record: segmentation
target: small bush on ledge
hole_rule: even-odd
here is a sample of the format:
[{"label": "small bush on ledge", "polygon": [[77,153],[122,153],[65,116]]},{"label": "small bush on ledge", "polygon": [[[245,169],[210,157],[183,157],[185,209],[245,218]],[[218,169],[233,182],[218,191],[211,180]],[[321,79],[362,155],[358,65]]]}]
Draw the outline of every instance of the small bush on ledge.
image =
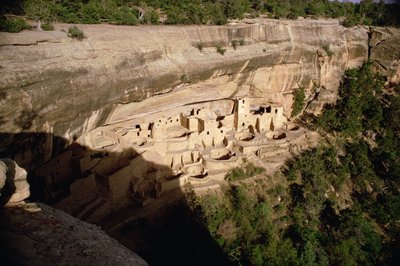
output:
[{"label": "small bush on ledge", "polygon": [[332,57],[334,54],[332,50],[331,50],[329,45],[323,45],[322,47],[325,51],[329,57]]},{"label": "small bush on ledge", "polygon": [[219,54],[224,55],[226,51],[227,50],[220,45],[217,45],[216,48],[216,50]]},{"label": "small bush on ledge", "polygon": [[230,181],[237,181],[256,176],[258,174],[265,172],[265,169],[260,167],[255,166],[253,163],[249,162],[243,167],[234,168],[229,171],[225,178],[225,180]]},{"label": "small bush on ledge", "polygon": [[54,26],[50,23],[46,23],[41,26],[42,30],[47,31],[52,31],[54,30]]},{"label": "small bush on ledge", "polygon": [[204,47],[204,43],[200,42],[196,43],[194,45],[201,53]]},{"label": "small bush on ledge", "polygon": [[75,25],[71,27],[68,30],[68,36],[75,39],[79,40],[83,40],[81,39],[85,38],[83,31],[76,26]]},{"label": "small bush on ledge", "polygon": [[232,47],[236,50],[239,44],[239,41],[235,39],[231,41]]},{"label": "small bush on ledge", "polygon": [[235,39],[231,41],[231,43],[232,47],[236,50],[238,46],[244,46],[245,44],[245,43],[244,39]]}]

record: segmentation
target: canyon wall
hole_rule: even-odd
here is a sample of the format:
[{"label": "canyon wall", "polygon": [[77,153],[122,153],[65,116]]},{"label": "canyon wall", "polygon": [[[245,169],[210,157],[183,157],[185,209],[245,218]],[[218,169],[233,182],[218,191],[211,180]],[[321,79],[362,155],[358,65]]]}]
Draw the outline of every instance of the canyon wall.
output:
[{"label": "canyon wall", "polygon": [[[152,109],[158,111],[190,103],[241,96],[264,97],[283,106],[286,117],[290,117],[294,88],[305,87],[308,100],[315,99],[308,106],[309,112],[319,112],[323,104],[335,102],[339,83],[345,69],[359,66],[370,57],[369,53],[376,53],[374,60],[379,62],[382,51],[369,48],[371,30],[366,27],[343,28],[336,20],[246,20],[241,24],[222,26],[142,26],[138,27],[103,25],[81,25],[86,38],[80,41],[69,38],[66,32],[70,25],[59,24],[54,32],[40,32],[26,31],[19,33],[0,33],[0,132],[2,136],[0,146],[0,156],[13,157],[21,165],[26,168],[48,161],[55,152],[69,142],[86,132],[106,123],[111,123],[142,114]],[[382,47],[399,33],[395,30],[378,29],[373,34],[378,41],[373,45]],[[170,94],[169,101],[160,103],[154,95]],[[244,45],[235,48],[230,44],[234,40],[244,40]],[[226,49],[224,56],[216,51],[219,45]],[[398,67],[385,59],[390,68]],[[43,133],[40,137],[32,137],[38,132]],[[200,43],[203,49],[198,48]]]}]

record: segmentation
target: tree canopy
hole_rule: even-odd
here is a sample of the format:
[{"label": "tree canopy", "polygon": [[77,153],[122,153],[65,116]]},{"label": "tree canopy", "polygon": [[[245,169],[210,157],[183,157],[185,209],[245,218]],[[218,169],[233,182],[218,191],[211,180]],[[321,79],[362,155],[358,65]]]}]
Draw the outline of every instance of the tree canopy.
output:
[{"label": "tree canopy", "polygon": [[168,24],[211,24],[218,25],[225,24],[230,19],[241,19],[245,17],[255,17],[261,14],[273,18],[287,18],[294,19],[298,17],[306,17],[343,18],[344,26],[353,26],[359,24],[384,26],[385,25],[400,26],[400,4],[386,4],[382,1],[363,0],[359,3],[319,0],[182,0],[178,1],[174,0],[70,0],[33,0],[15,1],[5,0],[1,2],[3,15],[7,13],[20,15],[25,14],[28,18],[50,22],[55,21],[70,23],[87,23],[91,24],[102,23],[109,23],[133,25],[140,23],[149,24],[163,23]]}]

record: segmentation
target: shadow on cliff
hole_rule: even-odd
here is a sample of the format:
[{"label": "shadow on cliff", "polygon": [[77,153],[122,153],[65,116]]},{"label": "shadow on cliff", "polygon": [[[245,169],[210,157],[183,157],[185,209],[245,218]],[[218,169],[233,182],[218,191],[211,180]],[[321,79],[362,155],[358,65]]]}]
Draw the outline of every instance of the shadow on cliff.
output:
[{"label": "shadow on cliff", "polygon": [[[144,206],[128,195],[128,200],[125,205],[115,209],[101,219],[94,221],[99,225],[110,235],[140,256],[151,265],[231,265],[229,259],[212,237],[198,215],[190,208],[189,203],[186,199],[184,190],[180,188],[164,194]],[[124,154],[101,150],[93,150],[75,143],[69,144],[68,140],[61,137],[46,133],[22,133],[18,134],[0,133],[0,158],[11,158],[20,166],[27,170],[31,191],[30,201],[39,201],[58,207],[62,206],[62,202],[71,197],[72,192],[70,188],[74,181],[85,179],[89,174],[80,170],[79,158],[88,154],[118,158],[127,156]],[[103,203],[111,200],[110,191],[99,190],[96,196]],[[51,168],[46,171],[50,178],[38,177],[37,172],[47,163]],[[80,218],[84,220],[99,207],[95,203],[88,212]],[[58,179],[51,176],[55,173],[58,177],[65,167],[69,169],[68,173]],[[165,166],[158,166],[153,163],[152,167],[168,172],[172,175],[172,169],[165,169]],[[104,176],[96,176],[96,184],[104,184]],[[123,193],[133,194],[132,187],[128,186]],[[132,149],[133,156],[130,161],[140,155]],[[78,213],[69,210],[65,210],[74,216]],[[118,168],[125,165],[130,163],[121,163]],[[70,157],[62,155],[70,152]],[[140,167],[140,165],[132,165],[132,167]],[[79,195],[83,197],[94,195]],[[101,163],[97,166],[101,168]],[[109,177],[113,176],[111,172]]]}]

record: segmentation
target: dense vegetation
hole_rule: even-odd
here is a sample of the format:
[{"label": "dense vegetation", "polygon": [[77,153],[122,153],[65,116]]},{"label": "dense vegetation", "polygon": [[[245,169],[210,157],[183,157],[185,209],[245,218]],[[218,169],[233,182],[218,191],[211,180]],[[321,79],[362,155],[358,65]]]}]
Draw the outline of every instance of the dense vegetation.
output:
[{"label": "dense vegetation", "polygon": [[328,106],[325,111],[311,126],[327,135],[329,140],[322,143],[316,148],[306,152],[290,163],[286,171],[273,177],[277,182],[266,181],[248,185],[233,182],[222,193],[192,199],[193,208],[212,236],[229,257],[231,262],[238,265],[391,265],[398,261],[400,205],[400,87],[391,85],[385,87],[382,78],[372,73],[368,63],[359,69],[346,71],[340,90],[340,97],[336,106]]},{"label": "dense vegetation", "polygon": [[294,91],[294,96],[291,115],[294,116],[300,114],[304,107],[305,103],[305,93],[304,88],[300,87]]},{"label": "dense vegetation", "polygon": [[72,38],[79,39],[77,40],[81,40],[85,37],[83,31],[79,29],[76,25],[73,26],[68,29],[68,36]]},{"label": "dense vegetation", "polygon": [[245,162],[245,164],[238,168],[234,168],[229,171],[225,178],[225,180],[232,181],[236,181],[256,176],[258,174],[265,172],[265,169],[260,167],[255,166],[253,163],[249,162]]},{"label": "dense vegetation", "polygon": [[[227,23],[228,19],[240,19],[246,16],[256,17],[262,14],[274,18],[321,17],[344,18],[344,26],[351,26],[359,24],[372,25],[391,25],[396,26],[400,25],[400,6],[396,4],[375,3],[371,0],[362,0],[360,4],[356,4],[349,2],[343,2],[323,0],[178,0],[80,0],[27,0],[23,1],[3,0],[1,10],[6,14],[24,15],[31,19],[43,21],[47,23],[57,21],[69,23],[79,23],[96,24],[104,22],[108,23],[129,25],[144,24],[210,24],[219,25]],[[0,19],[1,29],[7,31],[6,20],[3,15]]]},{"label": "dense vegetation", "polygon": [[22,30],[31,28],[29,24],[24,20],[20,18],[9,18],[11,19],[4,20],[0,20],[0,31],[5,31],[13,33],[22,31]]}]

